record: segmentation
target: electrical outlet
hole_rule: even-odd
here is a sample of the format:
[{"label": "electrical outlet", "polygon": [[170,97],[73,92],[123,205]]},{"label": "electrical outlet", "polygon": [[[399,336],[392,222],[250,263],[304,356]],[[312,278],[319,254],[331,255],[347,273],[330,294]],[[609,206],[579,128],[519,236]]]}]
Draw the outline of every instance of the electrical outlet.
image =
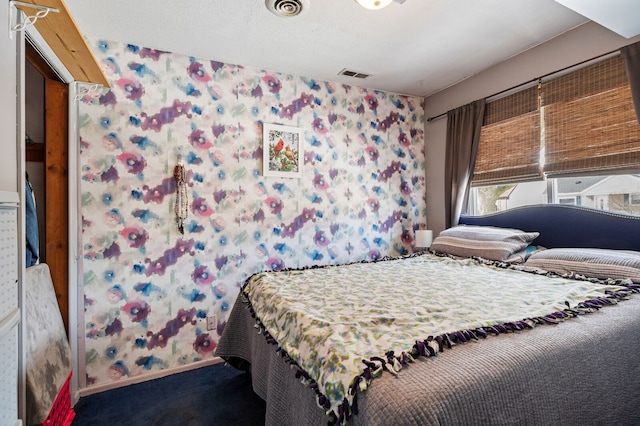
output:
[{"label": "electrical outlet", "polygon": [[215,330],[217,326],[217,316],[215,315],[210,315],[206,317],[206,324],[207,330]]}]

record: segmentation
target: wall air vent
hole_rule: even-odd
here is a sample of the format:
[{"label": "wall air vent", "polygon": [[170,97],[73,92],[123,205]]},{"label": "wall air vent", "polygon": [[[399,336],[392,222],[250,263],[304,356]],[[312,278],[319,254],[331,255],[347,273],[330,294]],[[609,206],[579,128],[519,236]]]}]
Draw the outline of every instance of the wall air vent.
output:
[{"label": "wall air vent", "polygon": [[308,0],[265,0],[265,4],[268,10],[277,16],[282,17],[292,17],[297,16],[308,10],[309,6]]},{"label": "wall air vent", "polygon": [[364,79],[370,76],[370,74],[349,70],[345,68],[341,70],[338,74],[339,75],[343,75],[356,78]]}]

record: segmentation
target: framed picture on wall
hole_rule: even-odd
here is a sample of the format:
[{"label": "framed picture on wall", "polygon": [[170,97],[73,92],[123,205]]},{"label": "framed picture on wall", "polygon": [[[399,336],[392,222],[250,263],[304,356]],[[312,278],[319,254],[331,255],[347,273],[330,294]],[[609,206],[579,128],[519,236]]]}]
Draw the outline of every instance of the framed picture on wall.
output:
[{"label": "framed picture on wall", "polygon": [[299,128],[274,124],[263,123],[263,176],[269,176],[295,178],[301,177],[301,171],[303,159],[303,130]]}]

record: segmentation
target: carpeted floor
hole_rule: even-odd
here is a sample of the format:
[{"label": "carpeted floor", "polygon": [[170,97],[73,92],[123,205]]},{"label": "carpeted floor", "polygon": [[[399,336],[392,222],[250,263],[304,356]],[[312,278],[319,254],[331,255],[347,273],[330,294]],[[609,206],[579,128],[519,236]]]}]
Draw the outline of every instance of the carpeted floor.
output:
[{"label": "carpeted floor", "polygon": [[187,426],[237,425],[248,426],[264,424],[265,402],[252,391],[249,377],[242,372],[222,363],[88,396],[81,398],[74,408],[76,413],[72,426],[154,425]]}]

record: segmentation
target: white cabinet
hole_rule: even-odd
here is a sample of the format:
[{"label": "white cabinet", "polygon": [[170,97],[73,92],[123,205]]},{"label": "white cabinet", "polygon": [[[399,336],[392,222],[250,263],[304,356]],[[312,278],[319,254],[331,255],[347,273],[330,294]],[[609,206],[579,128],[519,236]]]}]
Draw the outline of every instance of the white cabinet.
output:
[{"label": "white cabinet", "polygon": [[0,425],[19,425],[18,412],[19,344],[20,311],[19,300],[18,265],[18,204],[19,198],[17,193],[0,191],[0,365],[3,365],[0,369]]}]

